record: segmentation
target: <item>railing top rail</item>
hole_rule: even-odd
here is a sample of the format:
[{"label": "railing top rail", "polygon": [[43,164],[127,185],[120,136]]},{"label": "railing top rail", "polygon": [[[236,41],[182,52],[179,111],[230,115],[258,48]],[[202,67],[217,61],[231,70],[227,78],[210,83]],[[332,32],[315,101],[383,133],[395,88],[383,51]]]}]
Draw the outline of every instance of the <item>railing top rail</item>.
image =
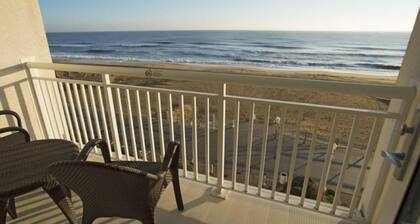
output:
[{"label": "railing top rail", "polygon": [[122,84],[111,83],[109,84],[105,84],[101,82],[87,81],[83,80],[67,79],[60,78],[60,79],[55,78],[43,77],[35,77],[36,80],[55,81],[65,83],[72,83],[88,85],[97,86],[108,86],[112,88],[118,88],[134,90],[139,90],[155,92],[168,93],[172,93],[188,95],[196,96],[211,97],[215,97],[218,95],[214,93],[205,92],[201,92],[184,90],[173,89],[161,88],[154,87],[138,86]]},{"label": "railing top rail", "polygon": [[293,108],[305,110],[319,111],[328,112],[343,113],[357,115],[364,115],[383,118],[401,119],[401,114],[399,113],[391,112],[376,110],[355,108],[338,106],[320,105],[322,104],[305,103],[290,101],[275,100],[271,99],[267,99],[248,97],[235,96],[227,95],[225,98],[229,100],[234,100],[254,102],[283,106],[285,106],[289,108]]},{"label": "railing top rail", "polygon": [[80,72],[104,74],[116,74],[139,77],[147,77],[151,76],[155,78],[163,78],[177,80],[192,80],[202,82],[222,82],[232,84],[259,85],[268,87],[294,89],[311,90],[317,91],[334,92],[353,95],[374,96],[411,100],[416,94],[416,87],[378,84],[368,84],[344,82],[319,80],[314,80],[291,78],[269,76],[251,75],[240,74],[197,71],[193,71],[176,69],[157,69],[123,66],[88,65],[76,64],[48,63],[26,62],[26,67],[34,69],[42,69],[62,71]]}]

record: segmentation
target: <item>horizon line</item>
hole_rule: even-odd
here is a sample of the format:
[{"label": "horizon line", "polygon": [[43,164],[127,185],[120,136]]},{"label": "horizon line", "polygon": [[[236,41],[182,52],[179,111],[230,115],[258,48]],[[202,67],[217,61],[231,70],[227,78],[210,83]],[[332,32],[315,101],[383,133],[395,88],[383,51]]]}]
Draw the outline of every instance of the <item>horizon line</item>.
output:
[{"label": "horizon line", "polygon": [[161,29],[163,30],[104,30],[82,31],[46,31],[46,33],[83,33],[106,32],[168,32],[181,31],[179,32],[186,31],[192,32],[197,31],[197,32],[204,31],[229,31],[248,32],[252,31],[253,32],[338,32],[347,33],[351,32],[358,33],[363,33],[363,32],[367,33],[371,32],[384,33],[404,33],[411,32],[411,30],[272,30],[266,29],[268,30],[248,29],[165,29],[167,30]]}]

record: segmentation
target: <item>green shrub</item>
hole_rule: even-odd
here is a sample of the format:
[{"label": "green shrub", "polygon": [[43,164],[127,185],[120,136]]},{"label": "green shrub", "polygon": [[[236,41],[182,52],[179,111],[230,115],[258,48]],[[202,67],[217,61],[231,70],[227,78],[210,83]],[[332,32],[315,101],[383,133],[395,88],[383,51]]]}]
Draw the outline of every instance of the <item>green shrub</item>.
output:
[{"label": "green shrub", "polygon": [[335,191],[331,189],[327,189],[324,193],[322,201],[330,203],[332,203],[334,199],[335,193]]},{"label": "green shrub", "polygon": [[[189,161],[187,161],[187,170],[189,171],[193,171],[193,166],[194,168],[193,162]],[[183,164],[181,160],[180,160],[178,164],[179,168],[179,169],[183,169]]]},{"label": "green shrub", "polygon": [[[293,179],[292,183],[291,194],[300,197],[302,193],[302,189],[304,181],[304,177],[302,176],[298,176]],[[309,179],[305,197],[311,199],[316,200],[317,195],[318,191],[318,183],[317,183],[310,178]],[[324,193],[322,200],[322,201],[330,203],[332,203],[334,199],[335,193],[336,192],[332,189],[327,189]],[[282,188],[282,192],[286,192],[286,187]]]}]

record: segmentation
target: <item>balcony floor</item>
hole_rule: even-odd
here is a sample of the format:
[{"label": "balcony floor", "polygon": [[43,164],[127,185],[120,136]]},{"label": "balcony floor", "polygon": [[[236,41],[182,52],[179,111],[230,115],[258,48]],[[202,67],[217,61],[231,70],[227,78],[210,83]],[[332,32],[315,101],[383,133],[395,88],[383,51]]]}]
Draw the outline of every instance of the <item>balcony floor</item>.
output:
[{"label": "balcony floor", "polygon": [[[185,209],[182,213],[177,211],[171,184],[162,196],[155,214],[157,223],[179,223],[190,224],[213,223],[221,224],[226,223],[232,224],[257,223],[261,224],[266,223],[318,224],[331,224],[335,223],[339,224],[350,223],[349,221],[280,203],[267,200],[235,192],[229,192],[228,196],[226,200],[216,198],[209,195],[212,186],[185,179],[181,179],[181,186],[184,199]],[[39,190],[21,196],[17,198],[17,210],[19,218],[15,220],[8,220],[8,223],[31,223],[35,224],[46,223],[52,224],[67,223],[64,217],[49,197],[43,191]],[[95,223],[139,223],[141,222],[124,219],[110,218],[96,219]],[[82,212],[82,203],[78,197],[74,196],[74,206],[80,219]]]}]

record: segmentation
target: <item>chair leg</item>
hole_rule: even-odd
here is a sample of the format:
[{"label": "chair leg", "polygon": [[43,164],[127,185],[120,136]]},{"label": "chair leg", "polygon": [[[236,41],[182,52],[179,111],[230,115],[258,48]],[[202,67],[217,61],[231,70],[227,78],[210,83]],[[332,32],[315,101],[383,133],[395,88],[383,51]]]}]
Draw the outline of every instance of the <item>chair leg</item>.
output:
[{"label": "chair leg", "polygon": [[137,217],[137,221],[138,220],[143,224],[155,224],[154,215],[154,213],[153,212],[143,213],[141,216]]},{"label": "chair leg", "polygon": [[9,197],[7,211],[10,216],[12,219],[16,219],[17,217],[16,207],[15,202],[15,200],[12,196],[10,199]]},{"label": "chair leg", "polygon": [[177,168],[171,168],[170,170],[172,177],[173,187],[176,201],[177,205],[179,211],[183,211],[184,209],[183,201],[180,186],[180,184],[178,170]]},{"label": "chair leg", "polygon": [[72,203],[72,194],[70,188],[69,188],[65,186],[61,186],[64,193],[70,200]]},{"label": "chair leg", "polygon": [[77,220],[74,213],[70,199],[66,196],[61,187],[62,186],[57,185],[51,188],[43,188],[60,209],[67,219],[71,224],[76,224]]},{"label": "chair leg", "polygon": [[5,224],[6,222],[7,211],[8,203],[8,199],[6,198],[0,198],[0,224]]},{"label": "chair leg", "polygon": [[88,215],[84,213],[82,219],[82,224],[89,224],[93,223],[93,221],[97,218]]}]

